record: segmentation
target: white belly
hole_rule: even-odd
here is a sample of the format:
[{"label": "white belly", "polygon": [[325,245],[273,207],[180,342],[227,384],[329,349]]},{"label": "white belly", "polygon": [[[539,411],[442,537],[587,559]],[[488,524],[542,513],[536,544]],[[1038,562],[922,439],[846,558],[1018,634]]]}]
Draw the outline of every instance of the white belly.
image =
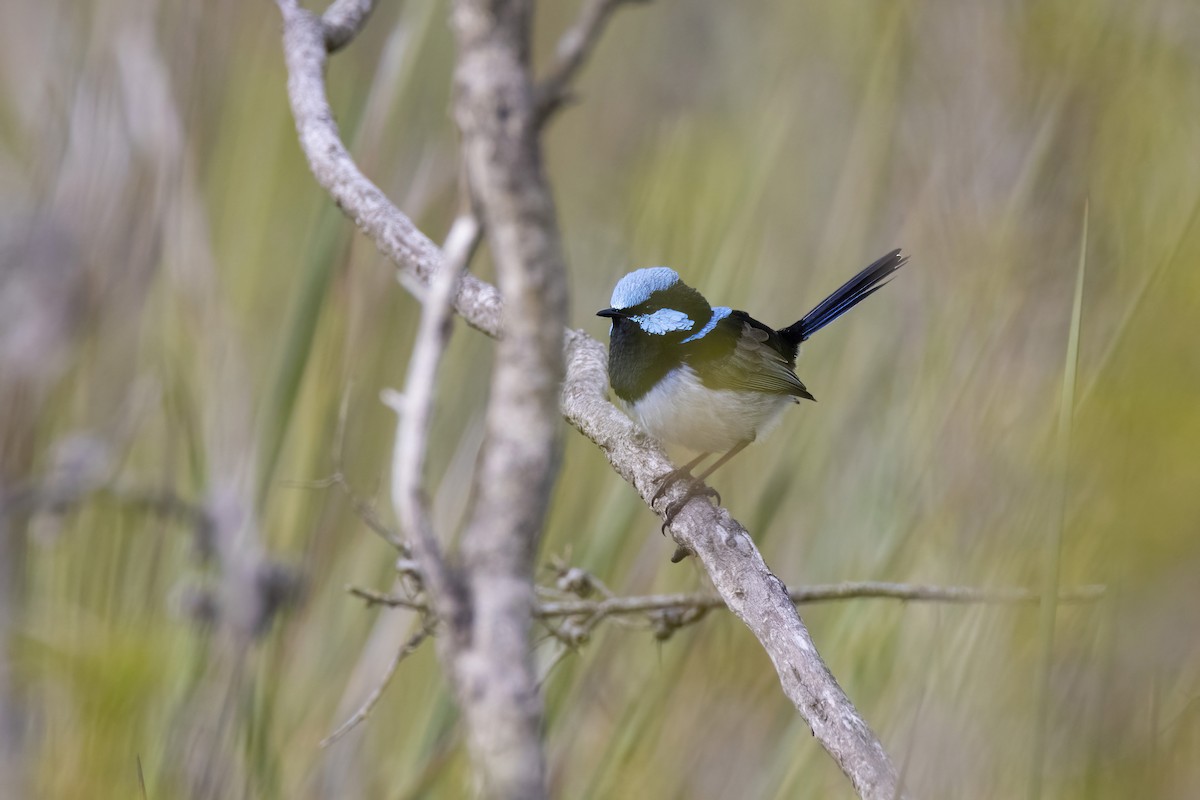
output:
[{"label": "white belly", "polygon": [[725,452],[740,443],[754,440],[776,422],[782,409],[795,402],[794,398],[751,391],[705,388],[691,368],[685,367],[668,376],[643,397],[627,407],[629,414],[648,433],[664,442],[675,444],[699,452]]}]

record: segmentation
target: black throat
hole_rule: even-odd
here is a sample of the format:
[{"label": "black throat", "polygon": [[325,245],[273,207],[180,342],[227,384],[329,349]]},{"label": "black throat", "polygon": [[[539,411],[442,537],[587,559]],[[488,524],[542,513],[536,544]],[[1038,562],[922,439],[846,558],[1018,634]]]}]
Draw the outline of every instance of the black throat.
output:
[{"label": "black throat", "polygon": [[[621,310],[621,315],[612,318],[609,358],[610,383],[616,395],[625,402],[632,403],[642,398],[672,370],[682,366],[685,348],[682,342],[698,332],[708,321],[713,312],[702,294],[678,280],[668,287],[655,291],[641,303]],[[669,310],[685,316],[692,324],[684,330],[648,331],[632,317],[650,317],[661,310]]]},{"label": "black throat", "polygon": [[615,317],[610,338],[609,363],[609,379],[614,392],[623,402],[632,403],[642,398],[673,369],[681,365],[678,349],[680,335],[670,336],[648,334],[633,320]]}]

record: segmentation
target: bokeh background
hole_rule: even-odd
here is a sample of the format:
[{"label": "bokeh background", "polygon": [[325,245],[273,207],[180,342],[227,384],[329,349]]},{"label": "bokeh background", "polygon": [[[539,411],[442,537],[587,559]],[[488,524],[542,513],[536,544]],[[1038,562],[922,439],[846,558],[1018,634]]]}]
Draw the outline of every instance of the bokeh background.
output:
[{"label": "bokeh background", "polygon": [[[711,299],[786,325],[875,256],[901,245],[913,259],[887,288],[806,345],[798,372],[817,397],[713,479],[779,575],[791,584],[861,579],[1040,588],[1061,539],[1061,585],[1105,584],[1103,601],[1059,608],[1051,641],[1036,608],[853,601],[802,608],[819,648],[920,797],[1200,797],[1200,8],[1192,0],[789,3],[660,2],[620,12],[580,81],[580,102],[555,121],[546,144],[571,270],[572,323],[603,337],[607,326],[593,317],[619,276],[635,266],[671,264]],[[365,524],[335,474],[391,525],[386,489],[393,420],[378,391],[402,384],[419,308],[381,257],[317,188],[299,151],[286,102],[277,11],[269,3],[17,0],[0,8],[0,795],[17,798],[141,797],[160,798],[464,797],[472,786],[457,720],[429,645],[403,663],[370,720],[328,749],[317,745],[364,701],[417,623],[410,612],[366,609],[343,588],[393,586],[395,552]],[[553,794],[565,798],[849,797],[849,786],[781,693],[769,661],[732,616],[719,612],[659,643],[644,624],[607,624],[575,654],[538,633]],[[455,207],[456,137],[447,112],[454,50],[444,2],[383,2],[362,37],[330,64],[330,90],[343,133],[363,168],[435,239],[442,238]],[[589,443],[564,426],[566,449],[540,560],[561,557],[626,594],[706,588],[696,563],[672,564],[657,521]],[[491,344],[460,325],[448,354],[433,441],[431,485],[439,528],[451,538],[464,512],[479,442]],[[1086,242],[1076,398],[1064,479],[1058,423],[1081,247]],[[558,2],[539,9],[536,54],[544,65],[576,4]],[[272,617],[244,589],[266,582],[285,605]],[[194,525],[199,507],[224,533]]]}]

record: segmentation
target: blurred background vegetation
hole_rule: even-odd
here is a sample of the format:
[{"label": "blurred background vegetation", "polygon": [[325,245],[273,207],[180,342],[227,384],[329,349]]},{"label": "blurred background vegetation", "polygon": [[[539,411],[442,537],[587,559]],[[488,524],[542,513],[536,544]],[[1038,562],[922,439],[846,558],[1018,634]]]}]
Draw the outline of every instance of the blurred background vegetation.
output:
[{"label": "blurred background vegetation", "polygon": [[[901,245],[913,260],[886,290],[807,345],[798,372],[817,397],[714,478],[726,502],[789,584],[866,579],[993,586],[1041,586],[1053,537],[1062,536],[1061,584],[1105,583],[1105,601],[1059,609],[1042,703],[1044,637],[1037,609],[857,601],[802,608],[819,648],[920,797],[1021,797],[1044,758],[1044,797],[1200,797],[1200,225],[1200,8],[1192,0],[789,3],[658,2],[619,13],[580,83],[582,101],[554,123],[546,145],[570,262],[574,324],[603,337],[607,325],[594,317],[618,276],[636,266],[671,264],[711,299],[786,325],[873,257]],[[395,555],[326,478],[337,472],[389,522],[386,487],[393,420],[377,393],[402,382],[418,309],[384,261],[318,190],[300,153],[286,102],[277,12],[270,3],[18,0],[0,8],[0,796],[49,798],[139,797],[139,761],[149,798],[461,797],[472,785],[454,713],[429,646],[404,663],[370,720],[327,749],[317,744],[359,706],[417,623],[408,612],[365,609],[344,586],[391,587]],[[557,643],[539,641],[555,797],[846,797],[850,787],[779,690],[773,667],[738,621],[720,612],[660,643],[643,627],[610,624],[556,667]],[[445,2],[383,2],[362,37],[331,62],[329,87],[342,130],[361,166],[436,240],[444,234],[455,205],[456,137],[447,113],[453,52]],[[706,587],[697,564],[672,565],[656,520],[590,444],[571,431],[543,547],[627,594]],[[448,357],[433,442],[432,484],[440,529],[452,533],[468,500],[491,345],[460,325]],[[1090,198],[1076,402],[1065,491],[1055,467],[1055,435],[1084,219]],[[249,567],[295,601],[273,620],[238,593]],[[575,11],[574,3],[542,3],[536,27],[540,64]],[[194,507],[219,520],[232,540],[192,524]]]}]

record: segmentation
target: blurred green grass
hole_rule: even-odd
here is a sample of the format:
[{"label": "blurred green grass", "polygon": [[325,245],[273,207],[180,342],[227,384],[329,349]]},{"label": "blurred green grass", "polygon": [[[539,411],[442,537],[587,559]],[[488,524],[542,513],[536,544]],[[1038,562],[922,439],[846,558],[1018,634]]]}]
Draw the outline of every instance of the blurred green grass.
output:
[{"label": "blurred green grass", "polygon": [[[801,610],[832,670],[882,737],[919,797],[1014,797],[1026,792],[1036,719],[1046,713],[1044,797],[1193,797],[1200,794],[1200,639],[1195,635],[1200,563],[1200,363],[1194,335],[1200,306],[1200,110],[1199,11],[1187,0],[726,6],[712,1],[630,8],[618,15],[579,85],[583,101],[557,120],[546,143],[572,275],[572,323],[604,336],[592,313],[630,267],[669,263],[710,298],[785,325],[878,253],[902,245],[913,260],[888,288],[807,346],[798,371],[817,397],[715,478],[729,509],[749,526],[769,562],[789,583],[866,579],[998,586],[1041,586],[1045,543],[1059,525],[1054,443],[1084,201],[1091,206],[1060,584],[1106,583],[1106,601],[1057,611],[1045,709],[1037,707],[1041,637],[1037,610],[858,601]],[[346,583],[388,588],[395,554],[360,522],[341,491],[301,486],[334,472],[340,406],[347,404],[340,465],[352,487],[384,510],[392,415],[376,400],[380,387],[401,385],[418,309],[372,246],[351,231],[310,179],[286,106],[277,17],[270,4],[117,2],[94,7],[21,1],[0,8],[0,488],[51,475],[67,443],[87,434],[121,486],[168,489],[202,503],[231,491],[254,517],[263,546],[304,573],[306,594],[261,640],[233,650],[183,612],[198,589],[221,587],[218,570],[197,561],[187,527],[101,498],[64,512],[9,516],[1,530],[0,705],[21,721],[4,795],[56,798],[136,796],[140,756],[150,797],[459,797],[472,787],[453,712],[429,646],[405,663],[369,721],[325,751],[316,744],[358,707],[415,623],[406,613],[366,610],[342,592]],[[556,797],[845,797],[849,786],[780,693],[772,666],[735,619],[716,613],[660,645],[646,630],[609,624],[546,677],[547,747]],[[366,170],[436,240],[455,209],[455,134],[447,113],[453,52],[442,3],[382,4],[362,38],[330,62],[330,90],[343,132]],[[570,432],[543,545],[625,594],[704,587],[695,564],[672,565],[656,520],[586,442]],[[467,501],[491,344],[460,328],[447,356],[431,461],[436,520],[452,536]],[[574,8],[550,3],[539,11],[537,51],[544,59]],[[548,670],[555,646],[541,641],[536,653]]]}]

